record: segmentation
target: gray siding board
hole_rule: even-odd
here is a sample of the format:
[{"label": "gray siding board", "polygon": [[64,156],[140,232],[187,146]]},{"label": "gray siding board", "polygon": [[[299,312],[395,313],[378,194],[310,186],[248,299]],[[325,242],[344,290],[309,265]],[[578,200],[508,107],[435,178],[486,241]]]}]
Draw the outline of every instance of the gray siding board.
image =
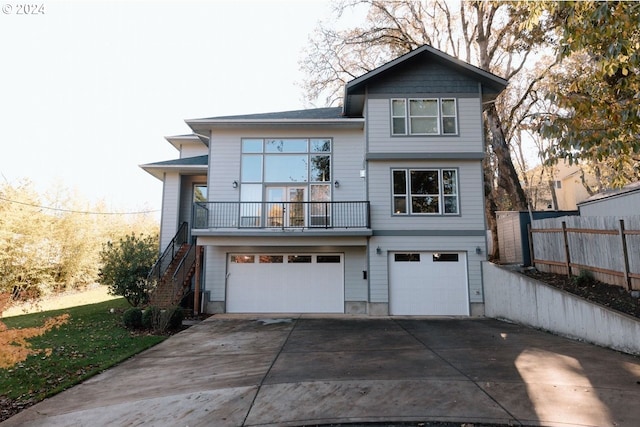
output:
[{"label": "gray siding board", "polygon": [[391,136],[391,124],[390,99],[369,99],[367,103],[368,121],[367,119],[368,147],[369,153],[478,153],[484,153],[481,117],[481,103],[479,98],[457,98],[458,118],[458,135],[426,136]]},{"label": "gray siding board", "polygon": [[580,215],[585,216],[610,216],[613,214],[621,216],[628,216],[637,215],[640,204],[640,191],[635,191],[635,192],[612,197],[600,200],[592,201],[579,205]]},{"label": "gray siding board", "polygon": [[203,175],[202,176],[190,175],[183,175],[181,178],[180,207],[179,223],[186,222],[191,224],[193,205],[193,188],[195,184],[202,184],[207,185],[207,177]]},{"label": "gray siding board", "polygon": [[[403,162],[390,161],[369,163],[369,174],[372,228],[376,230],[440,230],[445,229],[454,230],[479,230],[485,228],[483,186],[481,165],[480,161],[454,162],[429,162],[425,161]],[[460,215],[426,215],[422,216],[392,215],[391,170],[398,168],[439,168],[454,168],[458,170]]]},{"label": "gray siding board", "polygon": [[367,88],[369,94],[402,93],[406,94],[439,92],[454,93],[473,93],[478,91],[478,80],[463,73],[457,72],[451,67],[429,58],[419,57],[407,64],[403,64],[394,68],[393,77],[371,81]]}]

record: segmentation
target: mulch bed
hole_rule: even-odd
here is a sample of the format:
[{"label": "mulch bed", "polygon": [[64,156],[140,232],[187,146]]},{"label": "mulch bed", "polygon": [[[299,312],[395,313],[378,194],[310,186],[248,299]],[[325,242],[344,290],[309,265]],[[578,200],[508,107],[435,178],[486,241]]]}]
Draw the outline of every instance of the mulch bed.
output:
[{"label": "mulch bed", "polygon": [[640,318],[640,299],[632,297],[630,292],[619,286],[611,285],[600,282],[588,276],[578,276],[570,278],[565,275],[554,274],[541,272],[535,269],[526,269],[521,272],[530,277],[550,285],[604,306],[638,318]]}]

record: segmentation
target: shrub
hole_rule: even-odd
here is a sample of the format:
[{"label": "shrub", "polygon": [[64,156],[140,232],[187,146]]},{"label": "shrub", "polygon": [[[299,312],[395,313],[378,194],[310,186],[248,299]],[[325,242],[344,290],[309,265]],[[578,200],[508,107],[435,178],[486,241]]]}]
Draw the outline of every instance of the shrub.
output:
[{"label": "shrub", "polygon": [[123,322],[126,328],[131,329],[137,329],[141,328],[142,324],[142,310],[136,307],[131,307],[124,312],[123,317]]},{"label": "shrub", "polygon": [[102,266],[99,273],[99,283],[109,286],[109,290],[112,295],[123,296],[134,307],[148,302],[149,298],[150,285],[146,278],[157,257],[157,237],[137,235],[133,233],[115,243],[110,241],[105,245],[100,253]]},{"label": "shrub", "polygon": [[578,276],[574,276],[572,279],[573,284],[576,286],[580,287],[584,287],[588,286],[593,283],[595,279],[594,279],[593,275],[590,271],[586,270],[581,270]]},{"label": "shrub", "polygon": [[142,325],[144,329],[155,329],[155,324],[157,323],[157,319],[160,317],[161,311],[158,307],[154,306],[148,306],[142,314]]},{"label": "shrub", "polygon": [[168,326],[170,330],[179,330],[182,326],[182,322],[184,319],[184,312],[182,308],[178,306],[168,309],[169,315],[169,322]]}]

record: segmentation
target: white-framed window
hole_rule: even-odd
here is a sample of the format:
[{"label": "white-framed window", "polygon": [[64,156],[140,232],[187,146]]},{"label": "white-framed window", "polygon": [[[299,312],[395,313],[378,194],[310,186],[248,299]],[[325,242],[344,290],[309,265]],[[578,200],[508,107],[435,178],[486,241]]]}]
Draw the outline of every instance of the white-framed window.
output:
[{"label": "white-framed window", "polygon": [[457,103],[455,98],[402,98],[400,99],[391,99],[391,132],[393,136],[412,135],[454,135],[458,134]]},{"label": "white-framed window", "polygon": [[457,175],[457,169],[392,169],[392,183],[393,215],[459,215],[459,195]]}]

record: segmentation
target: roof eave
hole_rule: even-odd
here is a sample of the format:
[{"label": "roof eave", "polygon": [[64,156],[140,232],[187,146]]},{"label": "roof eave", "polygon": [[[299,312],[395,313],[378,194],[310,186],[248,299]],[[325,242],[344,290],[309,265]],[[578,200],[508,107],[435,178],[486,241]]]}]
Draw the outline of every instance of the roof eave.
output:
[{"label": "roof eave", "polygon": [[288,127],[295,128],[321,126],[324,127],[332,127],[358,129],[363,129],[364,125],[364,118],[346,118],[342,119],[246,119],[202,119],[186,120],[187,123],[195,133],[206,131],[215,128],[219,129],[238,128],[262,128],[266,127],[277,128]]},{"label": "roof eave", "polygon": [[181,172],[184,174],[190,175],[202,173],[206,174],[208,171],[208,166],[196,165],[163,165],[147,164],[143,164],[138,166],[161,181],[164,179],[164,173],[169,172]]}]

